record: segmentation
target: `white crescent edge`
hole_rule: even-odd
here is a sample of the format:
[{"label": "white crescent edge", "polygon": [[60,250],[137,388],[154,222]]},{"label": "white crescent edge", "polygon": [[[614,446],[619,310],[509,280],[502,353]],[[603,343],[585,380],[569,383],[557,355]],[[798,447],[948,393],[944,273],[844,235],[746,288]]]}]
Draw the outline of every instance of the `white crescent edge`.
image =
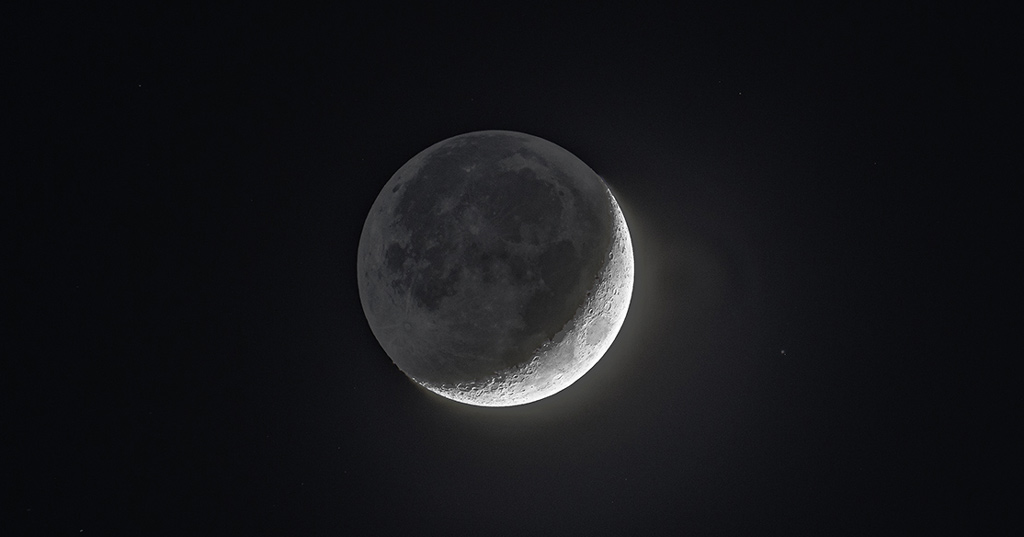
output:
[{"label": "white crescent edge", "polygon": [[588,297],[561,331],[535,351],[531,362],[498,373],[486,381],[477,383],[443,384],[416,381],[434,393],[459,402],[476,406],[499,407],[522,405],[548,397],[567,388],[589,371],[603,356],[610,347],[624,322],[630,303],[634,277],[634,262],[632,244],[626,221],[614,196],[606,186],[613,216],[614,230],[607,261],[598,274]]}]

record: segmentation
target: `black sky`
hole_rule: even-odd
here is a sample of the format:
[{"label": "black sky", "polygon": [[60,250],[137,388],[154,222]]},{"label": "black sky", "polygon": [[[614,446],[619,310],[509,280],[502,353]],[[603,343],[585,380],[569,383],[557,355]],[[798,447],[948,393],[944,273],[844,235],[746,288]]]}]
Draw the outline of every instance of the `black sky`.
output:
[{"label": "black sky", "polygon": [[[983,300],[981,260],[994,240],[982,233],[979,198],[993,193],[1007,139],[998,134],[1009,69],[986,70],[1007,47],[999,15],[929,3],[877,9],[855,5],[794,9],[695,6],[655,12],[614,7],[352,8],[289,7],[46,9],[4,17],[9,77],[6,126],[16,141],[8,145],[4,227],[10,232],[9,344],[3,381],[5,445],[15,447],[3,479],[6,535],[422,535],[867,534],[999,527],[1011,506],[983,466],[994,455],[971,411],[974,394],[996,369],[964,335],[981,322],[963,298]],[[391,363],[370,332],[357,297],[354,254],[363,220],[380,188],[409,157],[443,138],[483,129],[517,130],[547,139],[573,152],[607,180],[622,204],[635,244],[637,275],[630,313],[612,349],[587,376],[554,397],[520,408],[480,409],[444,401],[414,386]]]}]

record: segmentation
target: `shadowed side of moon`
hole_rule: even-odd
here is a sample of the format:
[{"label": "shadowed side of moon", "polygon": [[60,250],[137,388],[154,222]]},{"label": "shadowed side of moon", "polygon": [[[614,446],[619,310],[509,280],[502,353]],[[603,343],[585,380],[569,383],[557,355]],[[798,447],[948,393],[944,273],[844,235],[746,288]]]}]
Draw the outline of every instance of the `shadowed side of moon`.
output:
[{"label": "shadowed side of moon", "polygon": [[375,201],[362,232],[357,263],[360,297],[373,333],[397,366],[415,381],[441,395],[470,404],[500,406],[530,402],[563,389],[585,373],[608,348],[624,317],[632,284],[632,252],[621,211],[602,180],[584,164],[562,148],[533,136],[505,131],[487,131],[454,137],[424,150],[396,172]]}]

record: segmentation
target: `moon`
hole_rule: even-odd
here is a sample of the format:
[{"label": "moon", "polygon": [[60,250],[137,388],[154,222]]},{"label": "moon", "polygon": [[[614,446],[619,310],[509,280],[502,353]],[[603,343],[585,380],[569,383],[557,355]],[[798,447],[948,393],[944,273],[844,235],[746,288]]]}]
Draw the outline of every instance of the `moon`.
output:
[{"label": "moon", "polygon": [[394,364],[416,383],[441,396],[470,405],[497,407],[527,404],[555,394],[577,381],[598,362],[613,342],[625,318],[632,291],[634,273],[632,245],[625,220],[613,193],[597,174],[569,151],[536,136],[510,131],[478,131],[449,138],[424,149],[395,172],[373,203],[360,237],[356,264],[360,299],[371,330]]}]

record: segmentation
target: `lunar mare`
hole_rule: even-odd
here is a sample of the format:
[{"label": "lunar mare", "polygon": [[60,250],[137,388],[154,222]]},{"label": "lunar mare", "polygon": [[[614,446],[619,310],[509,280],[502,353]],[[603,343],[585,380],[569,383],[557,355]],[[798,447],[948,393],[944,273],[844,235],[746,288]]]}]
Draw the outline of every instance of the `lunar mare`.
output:
[{"label": "lunar mare", "polygon": [[377,197],[362,231],[357,262],[360,298],[373,333],[396,365],[417,383],[444,397],[472,405],[505,406],[524,404],[555,394],[583,376],[609,348],[625,318],[632,290],[633,258],[629,232],[619,206],[603,180],[571,153],[538,137],[506,131],[483,131],[454,137],[427,148],[398,170]]}]

